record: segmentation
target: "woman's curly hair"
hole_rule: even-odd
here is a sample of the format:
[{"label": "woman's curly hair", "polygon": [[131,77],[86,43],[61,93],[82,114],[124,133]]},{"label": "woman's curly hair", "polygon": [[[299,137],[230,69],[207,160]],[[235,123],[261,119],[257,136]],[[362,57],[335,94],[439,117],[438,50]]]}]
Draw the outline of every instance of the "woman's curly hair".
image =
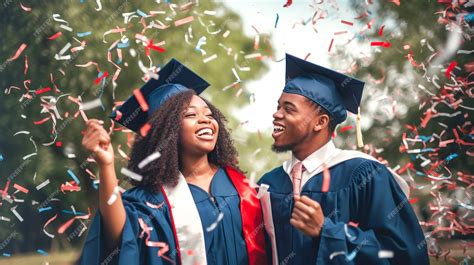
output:
[{"label": "woman's curly hair", "polygon": [[[179,152],[180,136],[182,125],[183,113],[188,107],[192,98],[196,94],[194,90],[187,90],[170,98],[154,112],[148,122],[152,126],[145,138],[137,133],[131,152],[128,168],[144,177],[141,181],[130,180],[134,186],[140,186],[149,188],[158,193],[164,184],[176,186],[179,172]],[[235,148],[229,132],[226,128],[227,119],[217,108],[204,99],[202,99],[206,102],[219,126],[219,130],[217,142],[213,151],[208,154],[208,159],[210,164],[220,167],[230,166],[239,170],[238,165],[238,154]],[[158,151],[162,156],[156,159],[140,169],[137,165],[148,156]]]}]

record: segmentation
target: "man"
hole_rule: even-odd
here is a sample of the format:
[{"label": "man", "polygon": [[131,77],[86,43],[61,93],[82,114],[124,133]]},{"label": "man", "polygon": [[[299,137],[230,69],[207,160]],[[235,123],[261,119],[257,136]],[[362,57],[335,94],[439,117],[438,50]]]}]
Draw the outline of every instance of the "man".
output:
[{"label": "man", "polygon": [[364,84],[360,81],[287,54],[286,59],[286,77],[288,81],[279,99],[277,111],[274,113],[273,150],[277,152],[292,151],[292,158],[281,166],[267,173],[259,180],[261,201],[264,211],[265,227],[272,247],[271,252],[274,264],[393,264],[429,264],[424,236],[418,221],[408,201],[408,186],[401,178],[370,156],[356,151],[345,151],[336,148],[330,139],[336,125],[344,121],[347,116],[346,109],[357,114]]}]

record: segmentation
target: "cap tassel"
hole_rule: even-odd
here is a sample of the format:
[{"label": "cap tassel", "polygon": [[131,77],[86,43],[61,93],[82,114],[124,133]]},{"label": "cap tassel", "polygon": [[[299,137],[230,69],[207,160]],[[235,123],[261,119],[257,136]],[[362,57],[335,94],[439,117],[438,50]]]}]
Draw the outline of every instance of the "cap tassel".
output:
[{"label": "cap tassel", "polygon": [[359,106],[356,121],[356,130],[357,144],[359,148],[362,148],[364,146],[362,137],[362,133],[360,123],[361,117],[360,112],[360,108]]}]

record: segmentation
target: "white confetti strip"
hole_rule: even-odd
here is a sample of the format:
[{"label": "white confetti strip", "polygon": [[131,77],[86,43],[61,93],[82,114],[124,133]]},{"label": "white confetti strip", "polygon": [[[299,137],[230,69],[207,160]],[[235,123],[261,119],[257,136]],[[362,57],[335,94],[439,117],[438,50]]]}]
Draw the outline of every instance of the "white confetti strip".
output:
[{"label": "white confetti strip", "polygon": [[122,174],[127,176],[128,177],[137,181],[141,181],[143,177],[140,175],[127,169],[128,168],[122,168],[121,171]]},{"label": "white confetti strip", "polygon": [[394,256],[394,255],[393,251],[384,250],[380,250],[378,253],[378,257],[381,258],[393,258]]},{"label": "white confetti strip", "polygon": [[37,186],[36,187],[37,190],[40,190],[41,189],[50,183],[50,180],[48,179],[46,180],[42,183]]},{"label": "white confetti strip", "polygon": [[217,220],[208,227],[206,229],[207,232],[210,232],[214,230],[217,226],[219,222],[223,219],[224,215],[221,211],[218,216]]},{"label": "white confetti strip", "polygon": [[161,157],[161,154],[159,152],[155,152],[148,156],[139,163],[138,166],[141,169],[151,162]]}]

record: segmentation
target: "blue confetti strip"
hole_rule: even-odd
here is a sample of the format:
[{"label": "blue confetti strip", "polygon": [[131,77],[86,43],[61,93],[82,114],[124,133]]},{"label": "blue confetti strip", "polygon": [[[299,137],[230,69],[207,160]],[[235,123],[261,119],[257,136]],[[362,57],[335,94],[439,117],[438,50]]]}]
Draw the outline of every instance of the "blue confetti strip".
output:
[{"label": "blue confetti strip", "polygon": [[63,213],[75,215],[86,215],[86,213],[81,212],[77,212],[76,210],[76,214],[70,210],[62,210]]},{"label": "blue confetti strip", "polygon": [[71,177],[71,179],[72,177],[74,181],[78,184],[80,184],[80,181],[79,180],[75,175],[69,168],[67,172]]},{"label": "blue confetti strip", "polygon": [[450,154],[446,159],[446,161],[449,161],[459,156],[457,155],[459,154],[453,153],[455,154]]},{"label": "blue confetti strip", "polygon": [[84,37],[92,34],[93,33],[89,31],[87,32],[81,32],[77,33],[77,36],[80,37]]},{"label": "blue confetti strip", "polygon": [[39,212],[42,213],[40,212],[51,210],[52,208],[50,205],[49,207],[39,208],[38,209]]},{"label": "blue confetti strip", "polygon": [[3,256],[8,257],[12,256],[11,255],[10,253],[3,253]]},{"label": "blue confetti strip", "polygon": [[1,153],[0,155],[0,161],[3,161],[4,159],[3,155]]},{"label": "blue confetti strip", "polygon": [[148,18],[148,15],[142,11],[138,9],[137,10],[138,15],[139,15],[146,18],[147,16]]},{"label": "blue confetti strip", "polygon": [[41,249],[38,249],[37,252],[42,255],[44,256],[48,256],[48,253],[45,251]]},{"label": "blue confetti strip", "polygon": [[279,16],[277,12],[276,17],[275,26],[273,27],[277,28],[278,20],[279,22]]}]

